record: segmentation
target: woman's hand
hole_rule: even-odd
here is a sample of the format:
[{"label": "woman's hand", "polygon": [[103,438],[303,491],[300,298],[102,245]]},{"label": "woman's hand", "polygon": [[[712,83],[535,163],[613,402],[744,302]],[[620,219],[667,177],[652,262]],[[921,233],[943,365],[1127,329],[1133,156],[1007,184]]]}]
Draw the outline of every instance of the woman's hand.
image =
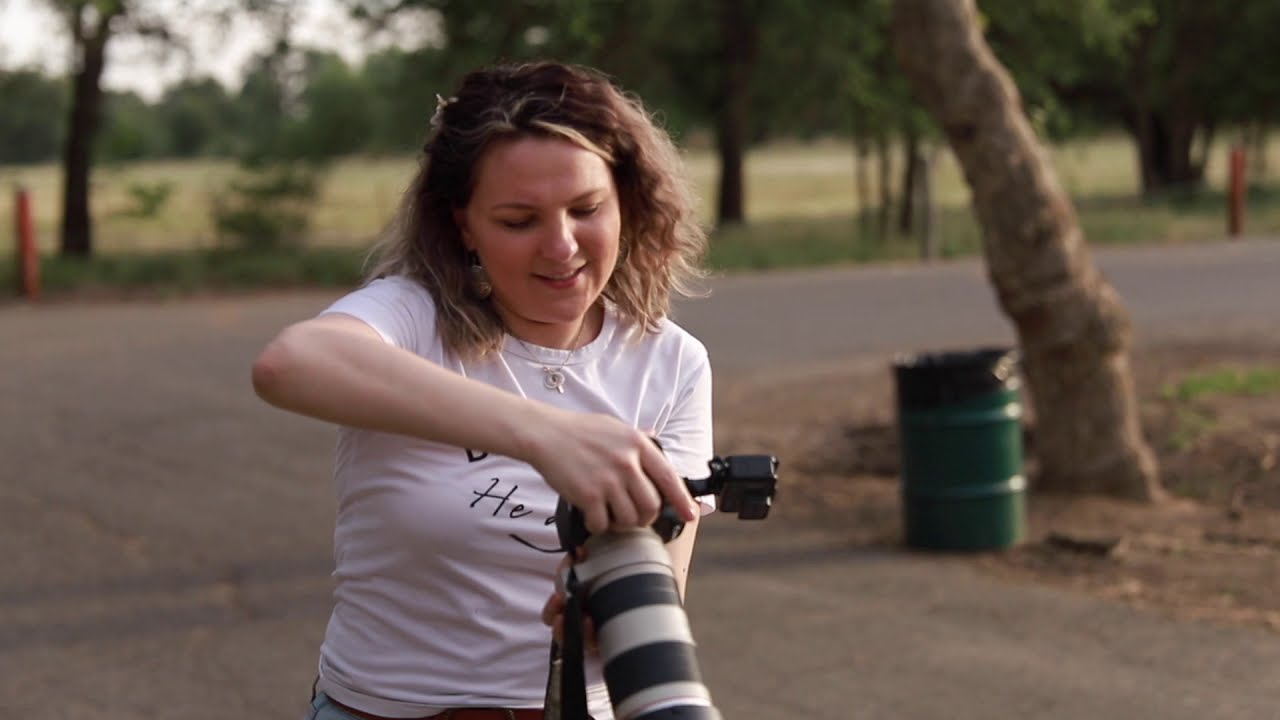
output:
[{"label": "woman's hand", "polygon": [[[564,641],[564,615],[567,599],[565,592],[557,587],[545,604],[541,615],[543,623],[552,629],[553,637],[557,645],[563,647]],[[583,646],[586,652],[594,656],[598,656],[599,652],[598,644],[593,623],[590,617],[584,613],[582,630]],[[565,571],[571,564],[569,556],[566,554],[556,571],[557,577],[561,577]],[[579,547],[577,551],[577,558],[579,562],[586,557],[586,549]]]},{"label": "woman's hand", "polygon": [[700,511],[684,483],[663,453],[648,435],[611,416],[561,411],[551,416],[553,420],[535,429],[530,462],[565,500],[582,511],[587,529],[592,533],[647,526],[653,523],[662,507],[663,498],[676,509],[686,522],[696,520]]},{"label": "woman's hand", "polygon": [[338,424],[400,434],[503,455],[529,462],[560,495],[583,512],[588,532],[646,526],[654,522],[664,497],[687,522],[697,517],[698,509],[666,457],[648,436],[613,416],[565,411],[465,378],[402,349],[388,345],[372,327],[353,317],[327,314],[285,329],[262,353],[253,368],[254,388],[265,401],[284,409]]}]

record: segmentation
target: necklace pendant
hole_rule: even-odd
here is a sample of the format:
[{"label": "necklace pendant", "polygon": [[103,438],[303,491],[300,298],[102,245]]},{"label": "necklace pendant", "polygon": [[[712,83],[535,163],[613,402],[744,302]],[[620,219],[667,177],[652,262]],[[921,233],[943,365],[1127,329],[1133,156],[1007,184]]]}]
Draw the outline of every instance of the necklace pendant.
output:
[{"label": "necklace pendant", "polygon": [[565,375],[560,369],[544,368],[544,378],[543,383],[545,388],[564,394],[563,386],[565,381]]}]

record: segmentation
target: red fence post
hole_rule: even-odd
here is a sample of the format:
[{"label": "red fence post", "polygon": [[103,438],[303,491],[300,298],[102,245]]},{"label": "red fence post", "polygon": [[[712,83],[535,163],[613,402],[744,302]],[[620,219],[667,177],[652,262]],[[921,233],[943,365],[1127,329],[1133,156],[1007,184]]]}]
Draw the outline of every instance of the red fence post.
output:
[{"label": "red fence post", "polygon": [[19,186],[15,192],[17,249],[17,286],[19,295],[35,301],[40,295],[40,275],[38,250],[36,244],[29,191]]},{"label": "red fence post", "polygon": [[1245,152],[1241,146],[1233,146],[1230,153],[1228,234],[1232,237],[1237,237],[1243,233],[1244,223],[1245,165]]}]

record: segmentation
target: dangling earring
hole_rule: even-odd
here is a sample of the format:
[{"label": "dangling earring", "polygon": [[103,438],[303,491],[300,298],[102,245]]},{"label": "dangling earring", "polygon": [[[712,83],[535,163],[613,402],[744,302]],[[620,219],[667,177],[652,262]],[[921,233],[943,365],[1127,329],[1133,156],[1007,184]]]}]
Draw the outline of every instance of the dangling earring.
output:
[{"label": "dangling earring", "polygon": [[473,293],[478,299],[483,300],[487,299],[492,293],[492,285],[487,272],[481,263],[478,254],[471,250],[468,254],[469,265],[468,270],[470,278],[471,289]]}]

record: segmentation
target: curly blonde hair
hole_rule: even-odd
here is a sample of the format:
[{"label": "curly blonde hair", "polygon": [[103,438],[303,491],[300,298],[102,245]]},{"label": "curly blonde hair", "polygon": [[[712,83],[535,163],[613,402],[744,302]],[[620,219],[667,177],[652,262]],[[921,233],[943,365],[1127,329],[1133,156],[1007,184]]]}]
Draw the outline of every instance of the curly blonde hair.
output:
[{"label": "curly blonde hair", "polygon": [[418,172],[407,189],[396,215],[377,243],[370,278],[401,274],[422,283],[432,295],[438,307],[438,322],[445,348],[462,357],[477,357],[500,349],[506,328],[491,302],[475,297],[468,282],[468,253],[454,219],[454,210],[469,205],[481,157],[496,141],[525,137],[551,137],[567,140],[602,157],[610,167],[620,200],[621,224],[619,263],[601,293],[623,314],[650,331],[668,314],[672,295],[695,295],[693,282],[706,276],[700,264],[707,248],[706,234],[697,219],[692,193],[679,154],[668,134],[657,126],[638,98],[619,89],[603,73],[584,67],[543,60],[535,63],[496,66],[467,74],[454,96],[440,103]]}]

